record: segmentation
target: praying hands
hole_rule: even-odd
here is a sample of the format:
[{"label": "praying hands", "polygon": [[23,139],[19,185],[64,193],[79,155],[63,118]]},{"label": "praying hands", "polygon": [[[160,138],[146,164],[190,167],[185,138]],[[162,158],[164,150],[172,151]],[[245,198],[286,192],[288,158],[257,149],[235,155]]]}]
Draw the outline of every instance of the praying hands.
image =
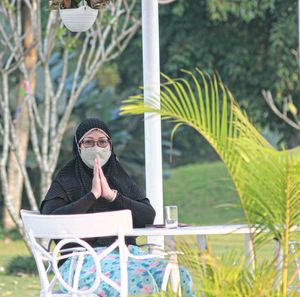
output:
[{"label": "praying hands", "polygon": [[107,200],[112,202],[116,198],[117,192],[116,190],[112,190],[109,185],[101,167],[100,160],[98,156],[95,160],[95,164],[93,170],[92,190],[91,191],[94,195],[96,199],[100,198],[101,196],[105,198]]}]

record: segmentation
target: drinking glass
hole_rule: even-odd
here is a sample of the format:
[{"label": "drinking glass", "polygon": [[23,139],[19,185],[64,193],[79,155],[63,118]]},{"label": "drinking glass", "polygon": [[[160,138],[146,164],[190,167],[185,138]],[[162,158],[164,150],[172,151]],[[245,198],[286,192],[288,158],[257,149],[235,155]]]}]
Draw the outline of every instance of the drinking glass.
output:
[{"label": "drinking glass", "polygon": [[177,228],[178,226],[178,210],[176,205],[172,205],[168,206],[165,206],[165,227],[168,228]]}]

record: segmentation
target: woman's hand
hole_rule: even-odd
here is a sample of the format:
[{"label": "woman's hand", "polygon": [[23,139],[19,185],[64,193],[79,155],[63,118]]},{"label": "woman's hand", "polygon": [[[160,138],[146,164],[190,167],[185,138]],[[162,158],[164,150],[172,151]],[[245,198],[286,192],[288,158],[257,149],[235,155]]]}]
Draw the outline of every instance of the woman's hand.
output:
[{"label": "woman's hand", "polygon": [[102,171],[98,157],[95,160],[95,162],[93,172],[92,188],[91,191],[97,199],[101,196],[103,195],[103,191],[100,179],[100,170]]},{"label": "woman's hand", "polygon": [[[99,169],[100,175],[100,179],[102,191],[102,196],[106,199],[110,201],[112,201],[114,200],[116,195],[116,191],[111,189],[109,185],[101,167],[101,165]],[[100,164],[100,161],[99,162]]]}]

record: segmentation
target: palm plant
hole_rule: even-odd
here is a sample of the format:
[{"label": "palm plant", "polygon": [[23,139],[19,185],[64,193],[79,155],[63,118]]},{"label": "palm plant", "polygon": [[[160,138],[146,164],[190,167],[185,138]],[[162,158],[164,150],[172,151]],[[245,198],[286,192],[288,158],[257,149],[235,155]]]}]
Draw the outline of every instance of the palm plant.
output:
[{"label": "palm plant", "polygon": [[[125,101],[121,109],[121,114],[141,114],[145,112],[151,112],[160,113],[163,120],[168,120],[175,123],[173,134],[180,125],[187,125],[198,131],[210,144],[221,158],[228,170],[236,187],[246,219],[250,227],[255,227],[256,231],[252,235],[254,246],[261,244],[271,235],[279,241],[283,251],[282,269],[280,271],[281,285],[273,291],[272,284],[270,289],[273,293],[262,295],[263,296],[287,296],[290,279],[290,267],[291,257],[289,253],[289,242],[297,239],[298,232],[294,232],[294,227],[300,223],[300,148],[278,151],[259,133],[237,103],[230,92],[217,75],[211,76],[197,69],[195,74],[189,71],[183,71],[187,77],[174,79],[163,75],[166,80],[161,86],[160,102],[157,97],[149,98],[145,105],[142,94],[131,97]],[[250,277],[248,273],[237,273],[241,275],[246,275],[245,279],[253,287],[255,277]],[[258,276],[268,265],[255,269],[254,275]],[[242,293],[227,296],[249,296]],[[217,294],[209,296],[220,296]],[[273,274],[275,269],[271,269]],[[211,260],[207,259],[212,264]]]}]

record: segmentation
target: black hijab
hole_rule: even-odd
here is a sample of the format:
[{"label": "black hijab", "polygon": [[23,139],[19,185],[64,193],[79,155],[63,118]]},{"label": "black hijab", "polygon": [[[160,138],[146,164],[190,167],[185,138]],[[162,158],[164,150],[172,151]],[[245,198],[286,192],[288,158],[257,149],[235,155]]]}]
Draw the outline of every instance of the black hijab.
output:
[{"label": "black hijab", "polygon": [[[95,118],[85,119],[77,128],[73,141],[73,157],[75,161],[75,172],[76,176],[80,182],[81,186],[84,190],[85,194],[89,192],[91,188],[92,184],[93,174],[93,170],[86,165],[82,160],[80,156],[79,149],[79,142],[84,135],[89,131],[96,128],[104,131],[111,140],[111,133],[109,129],[105,123]],[[106,164],[102,168],[105,175],[110,186],[111,187],[117,190],[124,195],[128,195],[132,181],[131,179],[124,170],[116,158],[116,156],[113,149],[113,145],[111,145],[112,152],[110,157]]]},{"label": "black hijab", "polygon": [[[54,199],[58,197],[62,198],[68,202],[76,201],[91,191],[93,175],[93,169],[89,168],[81,159],[79,147],[79,142],[84,135],[89,131],[95,128],[100,129],[106,133],[111,140],[111,132],[105,123],[95,118],[91,118],[86,120],[85,120],[77,127],[73,142],[73,159],[63,168],[59,171],[53,182],[56,184],[59,183],[59,187],[52,185],[49,190],[42,204],[42,206],[44,201]],[[106,164],[102,167],[104,174],[106,177],[109,185],[112,189],[116,189],[119,193],[136,200],[140,200],[145,198],[145,193],[141,190],[135,190],[133,196],[131,191],[134,181],[129,177],[116,158],[112,144],[112,152],[110,157]],[[110,202],[108,202],[102,199],[97,202],[104,205]]]}]

